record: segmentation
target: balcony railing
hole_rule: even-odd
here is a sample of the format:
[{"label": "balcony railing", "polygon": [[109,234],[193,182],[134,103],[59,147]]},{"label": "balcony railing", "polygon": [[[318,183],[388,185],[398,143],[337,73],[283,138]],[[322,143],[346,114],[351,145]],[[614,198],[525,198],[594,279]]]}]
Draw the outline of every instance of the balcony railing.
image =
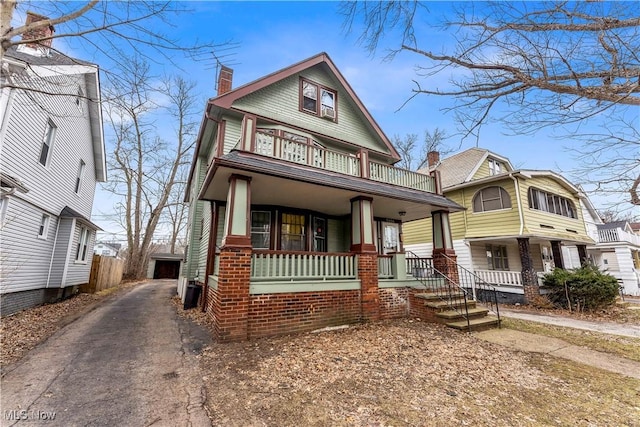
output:
[{"label": "balcony railing", "polygon": [[354,254],[291,252],[269,251],[254,252],[252,256],[251,281],[264,280],[292,281],[297,280],[330,280],[355,279],[357,275],[357,268]]},{"label": "balcony railing", "polygon": [[640,236],[627,232],[620,228],[614,229],[598,229],[598,239],[599,243],[625,242],[640,246]]},{"label": "balcony railing", "polygon": [[433,193],[437,192],[436,182],[433,176],[410,171],[379,163],[368,161],[368,156],[364,156],[369,164],[361,165],[362,159],[355,155],[329,150],[319,146],[291,140],[265,132],[256,131],[255,143],[252,149],[255,153],[295,163],[352,176],[367,178],[376,181],[399,186]]}]

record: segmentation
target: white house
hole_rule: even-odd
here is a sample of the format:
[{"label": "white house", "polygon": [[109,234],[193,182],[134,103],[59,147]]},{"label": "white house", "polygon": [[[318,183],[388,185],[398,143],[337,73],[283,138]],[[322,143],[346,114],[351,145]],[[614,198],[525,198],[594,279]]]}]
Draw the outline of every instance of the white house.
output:
[{"label": "white house", "polygon": [[[1,310],[4,315],[68,295],[79,285],[88,282],[97,227],[90,220],[96,183],[106,181],[106,164],[101,112],[98,67],[60,54],[51,49],[51,38],[39,44],[27,43],[10,48],[2,59],[0,111],[2,122],[0,129],[0,168],[1,172],[0,213],[1,234],[0,239],[1,262],[0,281]],[[41,32],[24,34],[23,41],[41,40],[52,35],[54,27],[45,27]],[[40,15],[28,14],[27,23],[44,19]]]},{"label": "white house", "polygon": [[100,241],[95,244],[93,253],[97,255],[108,257],[118,257],[120,251],[122,246],[121,244],[117,243],[104,242]]}]

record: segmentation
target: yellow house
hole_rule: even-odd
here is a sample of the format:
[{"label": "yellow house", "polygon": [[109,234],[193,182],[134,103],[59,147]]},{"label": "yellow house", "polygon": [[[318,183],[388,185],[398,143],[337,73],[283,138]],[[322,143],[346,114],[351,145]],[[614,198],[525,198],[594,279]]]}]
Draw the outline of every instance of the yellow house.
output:
[{"label": "yellow house", "polygon": [[[438,153],[429,153],[429,172],[440,171],[443,195],[464,207],[465,211],[450,214],[452,245],[459,265],[471,271],[481,279],[496,286],[503,297],[512,301],[527,300],[539,294],[538,276],[557,267],[564,267],[563,258],[569,256],[582,260],[587,258],[586,246],[594,243],[586,229],[580,202],[584,197],[579,189],[557,173],[550,171],[515,169],[507,158],[481,148],[472,148],[440,161]],[[403,224],[404,246],[408,256],[428,256],[432,250],[432,229],[431,218]]]}]

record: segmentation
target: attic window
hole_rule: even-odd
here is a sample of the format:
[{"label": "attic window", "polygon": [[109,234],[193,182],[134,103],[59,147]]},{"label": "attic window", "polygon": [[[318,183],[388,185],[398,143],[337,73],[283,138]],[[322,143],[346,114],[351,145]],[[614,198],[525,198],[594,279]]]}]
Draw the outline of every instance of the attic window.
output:
[{"label": "attic window", "polygon": [[336,121],[337,116],[336,111],[336,103],[337,93],[333,90],[313,82],[301,78],[301,89],[300,110],[329,120]]},{"label": "attic window", "polygon": [[501,173],[502,172],[501,163],[496,160],[490,158],[489,160],[488,158],[489,167],[489,171],[490,175],[496,175]]}]

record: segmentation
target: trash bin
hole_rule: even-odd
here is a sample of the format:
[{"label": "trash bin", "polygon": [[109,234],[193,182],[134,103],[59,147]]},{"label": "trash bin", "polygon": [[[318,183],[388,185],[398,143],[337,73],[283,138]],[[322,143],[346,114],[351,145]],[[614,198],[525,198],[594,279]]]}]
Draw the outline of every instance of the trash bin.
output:
[{"label": "trash bin", "polygon": [[187,286],[185,298],[183,306],[185,310],[197,307],[200,294],[201,290],[201,287],[197,285],[191,280]]}]

